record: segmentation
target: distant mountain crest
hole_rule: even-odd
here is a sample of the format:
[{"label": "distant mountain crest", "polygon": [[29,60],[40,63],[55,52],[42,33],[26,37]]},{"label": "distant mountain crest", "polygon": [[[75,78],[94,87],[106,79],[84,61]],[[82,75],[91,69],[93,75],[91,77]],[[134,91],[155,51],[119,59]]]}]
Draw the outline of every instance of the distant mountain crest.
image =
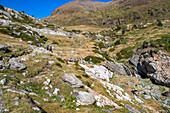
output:
[{"label": "distant mountain crest", "polygon": [[80,24],[106,25],[113,26],[118,25],[122,25],[128,23],[138,22],[151,21],[163,18],[168,18],[170,14],[168,11],[169,9],[169,5],[168,7],[169,0],[153,0],[155,1],[147,0],[110,0],[110,2],[102,2],[90,0],[75,0],[61,6],[54,10],[50,16],[43,19],[52,23],[56,23],[62,25],[82,25]]},{"label": "distant mountain crest", "polygon": [[91,0],[75,0],[78,1],[93,1]]}]

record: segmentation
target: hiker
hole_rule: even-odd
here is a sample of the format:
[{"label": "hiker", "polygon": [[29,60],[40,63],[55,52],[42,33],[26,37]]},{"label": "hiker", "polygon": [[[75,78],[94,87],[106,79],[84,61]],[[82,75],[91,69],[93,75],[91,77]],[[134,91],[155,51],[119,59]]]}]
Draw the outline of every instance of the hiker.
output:
[{"label": "hiker", "polygon": [[137,95],[138,89],[137,84],[136,86],[135,84],[134,89],[132,92],[134,95],[139,96]]},{"label": "hiker", "polygon": [[48,46],[47,44],[46,49],[49,50],[49,45]]},{"label": "hiker", "polygon": [[52,46],[50,44],[50,50],[52,53]]}]

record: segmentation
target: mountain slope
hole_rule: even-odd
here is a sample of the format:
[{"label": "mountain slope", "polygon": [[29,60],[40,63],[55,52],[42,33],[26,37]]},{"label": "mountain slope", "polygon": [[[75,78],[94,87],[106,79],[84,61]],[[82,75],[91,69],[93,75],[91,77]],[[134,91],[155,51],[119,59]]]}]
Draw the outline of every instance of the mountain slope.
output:
[{"label": "mountain slope", "polygon": [[102,2],[96,2],[88,0],[78,1],[80,0],[76,1],[73,1],[66,4],[60,7],[53,11],[53,13],[49,17],[42,19],[53,23],[55,23],[63,25],[78,25],[83,24],[104,25],[110,25],[123,24],[133,22],[142,22],[151,21],[155,19],[160,19],[164,18],[168,19],[170,15],[169,13],[170,9],[169,5],[169,0],[139,0],[119,0],[107,2],[106,3]]},{"label": "mountain slope", "polygon": [[[24,112],[35,113],[74,113],[81,112],[98,113],[102,112],[125,113],[129,112],[142,113],[170,113],[170,101],[169,97],[170,93],[170,56],[169,52],[170,50],[170,20],[153,21],[152,23],[140,24],[129,24],[125,26],[118,26],[111,28],[104,29],[98,26],[96,29],[91,28],[81,29],[75,25],[70,31],[55,24],[50,24],[9,8],[4,7],[0,5],[0,112],[15,112],[20,113]],[[139,88],[136,94],[134,88],[135,84]],[[53,51],[49,51],[48,45],[51,45]],[[92,29],[97,32],[93,32],[89,29]]]}]

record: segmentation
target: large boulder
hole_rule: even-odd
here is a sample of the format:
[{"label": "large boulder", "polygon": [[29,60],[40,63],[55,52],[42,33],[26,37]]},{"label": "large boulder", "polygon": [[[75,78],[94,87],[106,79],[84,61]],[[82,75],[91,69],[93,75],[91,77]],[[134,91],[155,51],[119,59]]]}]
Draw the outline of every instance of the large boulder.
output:
[{"label": "large boulder", "polygon": [[61,77],[63,81],[67,82],[71,87],[82,87],[83,86],[82,81],[78,79],[75,75],[76,74],[69,73],[64,74],[62,77]]},{"label": "large boulder", "polygon": [[22,70],[26,69],[26,65],[25,64],[24,65],[22,61],[16,58],[11,58],[9,61],[10,69],[15,70]]},{"label": "large boulder", "polygon": [[112,78],[113,73],[106,68],[106,67],[99,65],[94,65],[90,67],[87,66],[82,64],[78,64],[85,69],[85,73],[91,77],[95,79],[96,79],[100,80],[98,79],[106,80],[107,82],[111,81],[108,79]]},{"label": "large boulder", "polygon": [[87,92],[75,90],[74,89],[73,94],[77,99],[77,102],[81,105],[90,105],[95,103],[95,99],[93,95]]},{"label": "large boulder", "polygon": [[110,62],[105,62],[104,66],[110,70],[110,71],[123,75],[127,75],[126,71],[123,65],[120,63],[114,62],[116,63]]}]

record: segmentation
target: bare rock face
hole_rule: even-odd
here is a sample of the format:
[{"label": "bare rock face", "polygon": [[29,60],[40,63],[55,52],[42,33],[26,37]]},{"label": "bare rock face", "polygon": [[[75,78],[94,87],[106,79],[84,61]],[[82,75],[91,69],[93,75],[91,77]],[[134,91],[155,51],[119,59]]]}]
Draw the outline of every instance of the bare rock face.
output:
[{"label": "bare rock face", "polygon": [[81,80],[80,80],[75,76],[76,75],[71,73],[69,74],[67,73],[65,74],[61,77],[63,81],[67,82],[70,86],[75,87],[81,87],[83,85]]},{"label": "bare rock face", "polygon": [[22,61],[16,58],[11,58],[9,61],[10,69],[15,70],[21,70],[26,69],[26,65],[25,64],[24,65]]},{"label": "bare rock face", "polygon": [[162,85],[164,85],[170,87],[170,57],[167,56],[169,55],[165,55],[162,51],[157,51],[159,52],[154,51],[151,47],[145,44],[144,43],[143,47],[137,50],[136,53],[133,54],[130,59],[130,63],[134,65],[136,67],[139,74],[144,77],[148,77],[156,83]]},{"label": "bare rock face", "polygon": [[124,67],[121,63],[117,63],[116,61],[116,63],[110,62],[105,62],[104,66],[106,67],[113,72],[115,72],[122,75],[127,75],[126,71]]},{"label": "bare rock face", "polygon": [[90,105],[94,103],[95,101],[95,100],[94,96],[87,92],[75,90],[74,89],[73,94],[77,99],[79,104],[82,105]]}]

